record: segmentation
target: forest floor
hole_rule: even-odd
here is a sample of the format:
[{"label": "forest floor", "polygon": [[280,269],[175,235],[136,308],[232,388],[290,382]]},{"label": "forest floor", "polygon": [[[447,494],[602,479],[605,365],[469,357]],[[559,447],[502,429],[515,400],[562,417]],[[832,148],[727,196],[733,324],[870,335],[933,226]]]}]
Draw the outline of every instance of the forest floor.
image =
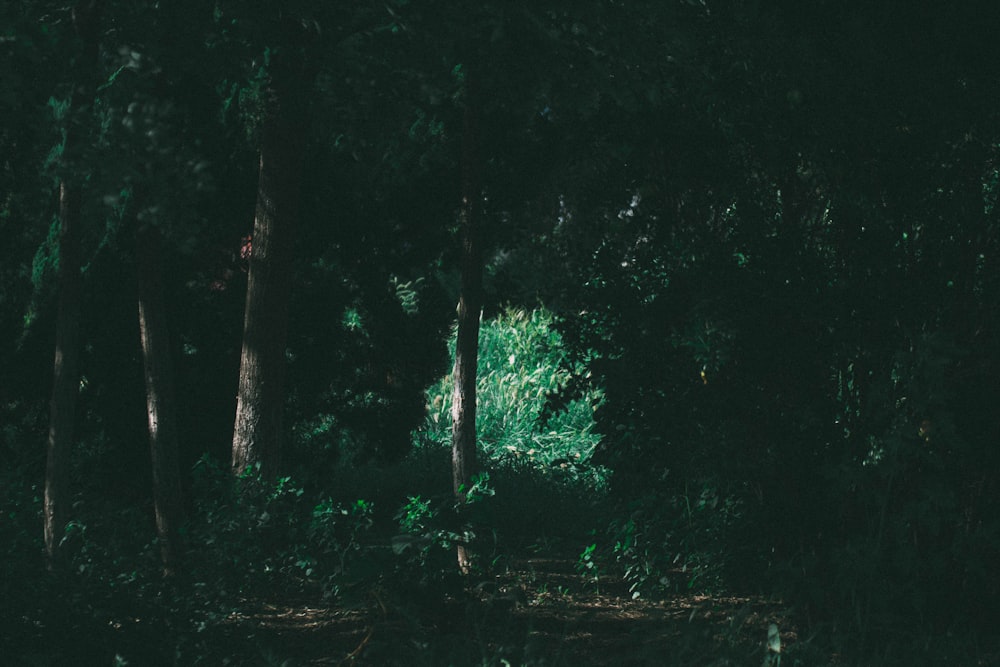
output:
[{"label": "forest floor", "polygon": [[505,572],[489,580],[473,580],[463,597],[429,614],[426,608],[392,604],[390,591],[372,591],[367,604],[348,609],[297,597],[252,601],[226,621],[231,639],[254,646],[260,664],[295,665],[697,665],[761,665],[765,660],[768,629],[772,623],[780,627],[783,646],[795,643],[798,638],[785,610],[778,603],[761,598],[676,595],[664,601],[633,599],[622,581],[589,579],[576,570],[577,558],[569,556],[528,557],[510,562]]}]

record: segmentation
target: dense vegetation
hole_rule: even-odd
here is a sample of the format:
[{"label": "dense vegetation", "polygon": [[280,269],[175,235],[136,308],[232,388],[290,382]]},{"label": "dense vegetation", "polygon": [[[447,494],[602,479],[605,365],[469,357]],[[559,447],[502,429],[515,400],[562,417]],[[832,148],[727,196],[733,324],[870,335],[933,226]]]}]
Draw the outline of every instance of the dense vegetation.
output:
[{"label": "dense vegetation", "polygon": [[1000,664],[1000,477],[1000,206],[1000,64],[992,49],[1000,8],[984,0],[938,4],[610,0],[534,3],[393,0],[371,3],[28,1],[0,4],[0,600],[0,655],[4,664],[732,665]]}]

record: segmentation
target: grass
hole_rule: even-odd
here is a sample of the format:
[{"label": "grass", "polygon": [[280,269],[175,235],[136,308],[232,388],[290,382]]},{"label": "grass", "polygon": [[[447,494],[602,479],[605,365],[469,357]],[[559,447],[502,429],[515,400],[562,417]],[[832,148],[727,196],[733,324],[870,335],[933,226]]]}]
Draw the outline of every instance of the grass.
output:
[{"label": "grass", "polygon": [[[554,328],[552,314],[542,309],[530,311],[509,309],[495,319],[483,322],[480,335],[477,392],[477,427],[481,456],[494,462],[512,459],[542,466],[583,463],[587,462],[600,438],[594,430],[593,411],[600,399],[600,392],[592,392],[569,403],[566,409],[546,420],[542,418],[546,402],[569,382],[570,376],[559,334]],[[445,445],[450,442],[452,377],[448,374],[427,391],[427,419],[417,438],[419,444]],[[603,471],[593,471],[600,477]]]}]

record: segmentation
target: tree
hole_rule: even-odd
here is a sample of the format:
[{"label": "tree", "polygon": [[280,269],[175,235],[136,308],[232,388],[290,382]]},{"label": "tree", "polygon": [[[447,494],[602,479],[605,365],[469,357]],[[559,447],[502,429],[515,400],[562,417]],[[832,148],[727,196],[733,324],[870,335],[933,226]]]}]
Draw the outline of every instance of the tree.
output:
[{"label": "tree", "polygon": [[273,56],[261,90],[262,99],[257,200],[251,244],[236,418],[233,437],[232,468],[237,475],[258,467],[263,474],[274,475],[280,465],[283,434],[285,356],[293,263],[294,230],[299,212],[301,193],[301,174],[304,143],[301,109],[302,99],[294,94],[304,72],[289,61],[297,59],[290,49]]},{"label": "tree", "polygon": [[146,392],[147,415],[153,479],[153,496],[156,524],[164,573],[170,576],[174,573],[179,555],[179,526],[182,516],[182,499],[178,461],[178,438],[174,380],[170,349],[168,320],[164,300],[162,279],[162,236],[153,224],[145,224],[136,231],[136,260],[138,276],[138,313]]},{"label": "tree", "polygon": [[[68,170],[73,166],[80,130],[70,122],[65,133],[63,148],[63,173],[59,186],[59,301],[48,440],[44,503],[44,539],[50,566],[58,563],[59,549],[68,519],[68,485],[69,459],[73,441],[76,401],[79,391],[79,328],[81,293],[80,257],[81,185],[82,177]],[[99,0],[85,0],[74,7],[72,13],[73,28],[82,45],[82,52],[78,57],[77,80],[69,102],[70,118],[78,112],[92,94],[85,82],[90,80],[89,68],[96,62],[99,42],[98,30],[101,6]]]},{"label": "tree", "polygon": [[[596,7],[551,7],[530,9],[485,3],[468,12],[445,3],[427,3],[413,10],[414,22],[403,27],[423,37],[424,47],[450,63],[459,88],[452,96],[461,119],[454,119],[455,135],[461,137],[457,170],[460,203],[457,214],[459,283],[452,405],[452,484],[457,502],[464,503],[477,467],[476,395],[479,328],[485,305],[483,276],[486,254],[517,246],[520,236],[529,237],[536,231],[532,209],[539,200],[554,195],[552,149],[551,105],[563,102],[567,110],[582,97],[592,97],[593,86],[584,90],[579,73],[590,73],[589,66],[579,67],[603,48],[598,40],[586,37],[587,30],[570,17],[584,15],[600,24]],[[459,545],[458,558],[462,571],[469,569],[468,553]],[[451,42],[441,34],[462,34],[457,47],[440,46]],[[600,94],[608,82],[602,80],[597,86]],[[489,195],[489,212],[485,210],[486,191]]]},{"label": "tree", "polygon": [[64,180],[59,186],[59,291],[58,316],[46,464],[44,531],[46,550],[51,563],[57,563],[60,544],[67,522],[68,468],[73,436],[76,400],[79,389],[78,357],[79,353],[79,323],[81,292],[79,234],[80,214],[80,195],[75,186]]},{"label": "tree", "polygon": [[[602,132],[633,166],[616,206],[575,191],[560,244],[575,254],[563,330],[606,395],[596,417],[604,437],[601,450],[624,496],[654,494],[662,507],[696,483],[727,493],[743,508],[720,558],[740,582],[770,580],[817,613],[852,614],[861,635],[903,610],[938,624],[956,608],[959,595],[983,604],[995,585],[974,562],[997,551],[996,528],[958,519],[996,504],[971,471],[994,459],[992,431],[976,421],[969,406],[972,394],[997,395],[991,375],[996,326],[988,265],[996,247],[996,214],[988,199],[996,187],[995,112],[983,101],[996,91],[995,64],[979,50],[988,41],[972,11],[892,13],[874,5],[849,18],[822,2],[789,11],[748,5],[712,9],[712,14],[679,24],[696,46],[635,64],[662,68],[667,83],[660,95],[611,118]],[[922,49],[930,39],[949,57],[934,59]],[[825,578],[846,582],[839,588],[813,585]],[[927,414],[934,415],[935,432],[923,426]],[[789,577],[792,561],[805,575]]]},{"label": "tree", "polygon": [[[454,385],[452,408],[453,427],[452,444],[452,473],[454,493],[459,502],[465,502],[476,467],[476,395],[479,328],[482,308],[483,253],[480,227],[480,157],[478,152],[480,112],[478,94],[477,65],[466,65],[461,159],[462,199],[459,214],[461,241],[460,267],[461,277],[459,302],[457,308],[457,337],[453,375]],[[459,544],[457,553],[460,568],[466,572],[469,567],[469,559],[464,546]]]},{"label": "tree", "polygon": [[[85,369],[89,376],[118,386],[119,395],[144,396],[131,415],[123,400],[99,394],[96,403],[116,403],[108,413],[116,423],[144,424],[148,439],[153,509],[163,574],[174,575],[180,558],[179,527],[183,517],[180,465],[180,440],[172,323],[167,290],[175,281],[164,273],[165,258],[177,257],[177,246],[199,247],[204,237],[199,224],[200,191],[210,190],[204,170],[207,155],[198,130],[198,82],[188,69],[200,66],[197,37],[189,37],[201,27],[198,12],[174,2],[164,7],[142,4],[115,8],[118,66],[103,84],[95,107],[100,115],[102,130],[96,141],[91,163],[104,165],[92,171],[91,184],[113,206],[105,210],[108,218],[95,258],[90,261],[95,290],[107,294],[117,312],[128,301],[137,307],[136,347],[127,347],[115,340],[115,350],[125,349],[129,363],[141,355],[142,373],[130,363],[117,364],[132,370],[126,382],[101,377],[99,368]],[[120,277],[132,268],[135,291],[130,293],[101,283],[100,275],[107,270]],[[110,336],[120,336],[123,327],[135,325],[136,320],[115,320],[102,312]],[[89,348],[95,358],[107,340],[94,333]],[[183,38],[175,35],[180,17],[188,20],[190,33]],[[130,419],[145,407],[144,420]],[[107,358],[95,366],[109,365]],[[121,244],[122,236],[133,242]]]},{"label": "tree", "polygon": [[[273,359],[291,392],[287,397],[269,382],[272,408],[254,408],[252,412],[283,410],[288,427],[269,427],[273,434],[258,439],[264,448],[307,421],[324,423],[315,441],[329,452],[329,437],[343,444],[339,453],[387,461],[400,457],[410,445],[410,430],[419,420],[423,406],[422,389],[438,369],[444,348],[443,338],[422,325],[431,318],[440,327],[446,309],[436,301],[443,289],[433,278],[444,232],[441,211],[451,212],[458,198],[452,192],[457,179],[439,177],[441,168],[454,168],[431,109],[417,109],[413,88],[400,85],[400,78],[420,79],[422,73],[408,66],[396,68],[407,34],[393,26],[394,15],[381,4],[360,3],[347,11],[298,7],[282,10],[280,19],[265,23],[258,14],[242,14],[236,2],[232,14],[223,17],[220,46],[255,64],[248,83],[228,73],[222,90],[239,90],[223,100],[229,110],[240,109],[262,156],[256,224],[264,222],[265,200],[275,205],[269,217],[276,221],[280,198],[263,190],[296,190],[298,217],[311,222],[292,231],[286,214],[278,231],[290,259],[282,270],[295,286],[285,315],[270,309],[271,322],[258,327],[269,333],[277,331],[275,320],[288,320],[285,349]],[[244,318],[247,326],[266,309],[251,307],[252,295],[265,276],[259,261],[264,235],[256,230],[251,233],[248,299]],[[232,453],[234,470],[246,469],[240,462],[257,446],[249,444],[251,421],[240,417],[235,424]],[[250,410],[251,395],[264,387],[251,373],[241,372],[239,411]],[[290,466],[312,456],[307,446],[278,457]],[[248,354],[253,346],[243,344],[242,365],[249,372]],[[307,131],[311,139],[306,156],[299,148]],[[316,72],[336,72],[336,76],[311,77]]]}]

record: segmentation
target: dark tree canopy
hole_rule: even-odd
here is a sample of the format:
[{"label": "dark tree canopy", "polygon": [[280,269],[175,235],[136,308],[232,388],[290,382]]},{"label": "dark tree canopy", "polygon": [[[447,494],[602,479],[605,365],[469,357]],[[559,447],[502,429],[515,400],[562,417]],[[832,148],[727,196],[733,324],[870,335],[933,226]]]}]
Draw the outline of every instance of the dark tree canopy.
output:
[{"label": "dark tree canopy", "polygon": [[[1000,5],[984,0],[942,4],[654,0],[521,3],[396,0],[356,3],[33,1],[0,4],[0,499],[4,508],[1,598],[40,605],[0,615],[45,657],[66,659],[63,649],[41,650],[63,624],[104,639],[98,663],[118,637],[140,646],[145,622],[108,615],[136,600],[171,634],[170,660],[210,656],[231,619],[280,590],[322,597],[327,608],[370,609],[371,628],[344,655],[392,665],[383,630],[404,616],[414,622],[398,636],[429,651],[449,623],[420,615],[434,602],[454,623],[456,608],[497,610],[515,571],[562,539],[574,573],[596,584],[624,581],[633,600],[686,595],[769,596],[790,608],[798,637],[825,636],[823,647],[858,664],[898,661],[937,640],[976,646],[952,661],[994,662],[1000,528],[996,405],[1000,398],[1000,63],[994,52]],[[440,420],[454,406],[467,461],[451,481]],[[109,624],[98,631],[61,611],[61,586]],[[69,567],[50,576],[35,567],[45,546]],[[531,663],[531,653],[503,654],[503,640],[483,639],[500,661]],[[159,582],[158,554],[179,565],[173,583]],[[465,555],[462,578],[453,570],[456,544]],[[161,408],[169,438],[155,438]]]}]

